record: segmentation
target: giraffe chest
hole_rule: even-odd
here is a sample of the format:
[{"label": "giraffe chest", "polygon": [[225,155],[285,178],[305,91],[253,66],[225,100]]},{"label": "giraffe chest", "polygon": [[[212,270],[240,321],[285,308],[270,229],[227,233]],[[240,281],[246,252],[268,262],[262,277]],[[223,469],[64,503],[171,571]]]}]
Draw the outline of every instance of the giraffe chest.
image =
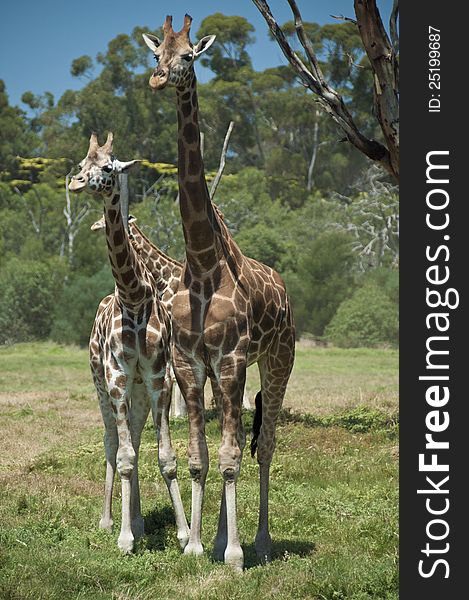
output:
[{"label": "giraffe chest", "polygon": [[168,351],[170,330],[168,317],[165,311],[151,302],[136,314],[129,311],[116,302],[109,313],[103,338],[105,344],[115,356],[120,357],[127,362],[139,362],[152,361],[161,355],[166,355]]}]

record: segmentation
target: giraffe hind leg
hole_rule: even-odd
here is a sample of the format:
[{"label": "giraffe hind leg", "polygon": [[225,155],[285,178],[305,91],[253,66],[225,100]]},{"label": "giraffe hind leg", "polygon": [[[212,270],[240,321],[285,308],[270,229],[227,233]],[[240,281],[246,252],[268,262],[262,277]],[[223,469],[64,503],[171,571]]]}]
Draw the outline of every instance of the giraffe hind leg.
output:
[{"label": "giraffe hind leg", "polygon": [[141,512],[140,488],[138,472],[139,452],[142,432],[150,409],[150,405],[143,382],[136,380],[133,385],[129,418],[132,443],[135,453],[135,463],[131,483],[131,528],[135,541],[144,535],[144,521]]},{"label": "giraffe hind leg", "polygon": [[177,476],[177,459],[171,441],[169,425],[169,416],[171,405],[172,379],[168,369],[159,399],[152,404],[152,413],[157,436],[158,448],[158,460],[160,471],[166,484],[172,503],[175,516],[177,531],[177,538],[182,549],[184,549],[188,543],[190,534],[181,498]]},{"label": "giraffe hind leg", "polygon": [[[261,392],[256,398],[256,412],[259,416],[258,420],[254,419],[254,434],[251,448],[256,452],[259,466],[260,490],[259,522],[255,540],[255,547],[258,560],[263,563],[271,560],[272,540],[269,531],[269,509],[268,504],[270,468],[275,448],[275,430],[277,418],[281,408],[291,370],[293,365],[294,353],[291,349],[291,344],[281,344],[281,337],[276,346],[277,351],[259,362],[259,367],[261,383]],[[285,337],[289,338],[293,334],[285,332]],[[257,410],[258,400],[261,407],[261,411]]]}]

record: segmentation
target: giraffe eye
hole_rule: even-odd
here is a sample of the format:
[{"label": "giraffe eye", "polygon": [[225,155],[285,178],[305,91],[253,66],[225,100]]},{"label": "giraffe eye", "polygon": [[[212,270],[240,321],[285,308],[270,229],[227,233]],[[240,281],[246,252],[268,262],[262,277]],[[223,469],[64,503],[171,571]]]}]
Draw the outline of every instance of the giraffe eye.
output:
[{"label": "giraffe eye", "polygon": [[112,171],[112,167],[111,165],[107,165],[102,168],[102,169],[104,172],[109,173]]},{"label": "giraffe eye", "polygon": [[155,54],[154,53],[154,58],[157,64],[159,61],[159,56]]},{"label": "giraffe eye", "polygon": [[186,54],[181,56],[182,59],[188,62],[192,60],[192,54]]}]

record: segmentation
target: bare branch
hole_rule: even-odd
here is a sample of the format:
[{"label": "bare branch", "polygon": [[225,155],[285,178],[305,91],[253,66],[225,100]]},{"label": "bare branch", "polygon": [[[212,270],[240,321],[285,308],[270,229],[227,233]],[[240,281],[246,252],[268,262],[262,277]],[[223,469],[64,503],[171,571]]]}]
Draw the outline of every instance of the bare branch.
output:
[{"label": "bare branch", "polygon": [[311,71],[306,66],[292,49],[282,31],[275,20],[271,12],[266,0],[252,0],[261,13],[288,61],[298,74],[304,86],[308,88],[317,95],[317,101],[343,130],[348,140],[359,150],[368,157],[382,166],[397,179],[397,172],[391,162],[391,158],[388,149],[376,140],[370,139],[361,133],[355,123],[342,98],[325,80],[316,57],[311,43],[305,34],[300,12],[294,0],[288,0],[293,12],[298,36],[306,52],[311,63]]},{"label": "bare branch", "polygon": [[335,19],[354,23],[356,26],[357,22],[355,19],[354,19],[347,17],[343,15],[333,15],[331,14],[330,16]]},{"label": "bare branch", "polygon": [[230,121],[230,123],[226,133],[222,150],[219,167],[218,171],[212,183],[210,190],[210,200],[212,200],[215,194],[224,170],[226,161],[226,155],[228,147],[230,137],[234,126],[234,121]]},{"label": "bare branch", "polygon": [[311,41],[305,32],[301,15],[295,0],[287,0],[294,15],[294,20],[298,38],[305,51],[313,70],[313,75],[323,87],[326,83],[314,51]]},{"label": "bare branch", "polygon": [[[72,206],[68,185],[70,179],[71,171],[66,175],[65,182],[65,188],[66,204],[63,210],[67,225],[66,230],[66,235],[68,239],[68,261],[71,266],[73,262],[74,252],[74,241],[79,229],[81,223],[90,211],[90,204],[87,202],[80,208]],[[63,249],[61,246],[60,254],[63,255]]]},{"label": "bare branch", "polygon": [[313,173],[318,151],[319,147],[318,138],[319,140],[319,112],[320,111],[316,110],[316,119],[314,124],[313,133],[313,149],[310,162],[308,169],[307,182],[307,190],[311,191],[314,183],[313,178]]},{"label": "bare branch", "polygon": [[399,109],[398,98],[399,72],[398,61],[393,47],[384,28],[378,8],[375,0],[353,0],[358,23],[359,32],[374,74],[375,108],[376,115],[380,124],[390,155],[391,171],[398,180],[399,166]]},{"label": "bare branch", "polygon": [[37,223],[33,212],[29,207],[28,203],[24,196],[17,186],[16,187],[15,185],[14,190],[20,197],[23,202],[28,213],[31,219],[32,224],[34,230],[37,235],[40,235],[41,231],[40,227]]},{"label": "bare branch", "polygon": [[392,11],[390,17],[390,30],[391,38],[394,50],[397,56],[399,52],[399,40],[397,28],[397,22],[399,11],[399,0],[393,0],[393,6]]}]

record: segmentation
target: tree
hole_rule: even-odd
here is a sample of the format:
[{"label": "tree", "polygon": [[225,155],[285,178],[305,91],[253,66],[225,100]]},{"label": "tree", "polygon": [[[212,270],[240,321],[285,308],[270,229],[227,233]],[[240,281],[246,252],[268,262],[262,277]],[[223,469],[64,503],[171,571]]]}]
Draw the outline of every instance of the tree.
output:
[{"label": "tree", "polygon": [[239,78],[239,70],[247,67],[252,68],[251,58],[245,48],[254,42],[255,38],[252,34],[254,27],[243,16],[226,16],[221,13],[216,13],[203,19],[200,27],[196,35],[198,39],[206,35],[216,35],[216,41],[200,61],[203,66],[210,68],[218,79],[229,81]]},{"label": "tree", "polygon": [[2,179],[11,178],[15,178],[17,167],[16,156],[29,156],[30,152],[35,150],[38,141],[36,137],[30,130],[26,121],[24,112],[17,107],[13,107],[9,105],[9,101],[4,81],[0,79],[0,129],[1,133],[0,150],[0,175]]},{"label": "tree", "polygon": [[[342,97],[326,79],[321,68],[315,49],[305,30],[299,9],[295,0],[288,0],[294,17],[297,36],[305,52],[309,66],[306,65],[298,54],[294,52],[285,35],[274,19],[268,4],[265,0],[252,0],[266,20],[272,34],[277,41],[290,64],[298,74],[303,84],[315,94],[319,104],[334,120],[345,134],[346,138],[362,153],[382,166],[398,181],[399,175],[399,131],[398,90],[399,70],[396,44],[391,43],[384,28],[375,0],[354,0],[357,27],[373,72],[374,88],[374,110],[384,139],[383,143],[368,137],[360,130]],[[394,31],[398,10],[392,12],[393,27]]]},{"label": "tree", "polygon": [[363,271],[384,266],[395,268],[399,265],[399,200],[396,187],[385,181],[384,172],[373,164],[356,184],[362,191],[353,198],[339,197],[342,202],[342,223],[337,224],[337,228],[350,232],[355,239],[354,250],[357,254],[360,268]]},{"label": "tree", "polygon": [[353,271],[354,257],[351,246],[351,238],[342,232],[326,231],[316,237],[304,251],[298,261],[296,270],[285,275],[292,299],[296,323],[299,333],[308,332],[318,336],[322,336],[326,326],[330,321],[342,301],[350,295],[354,286],[354,275]]}]

